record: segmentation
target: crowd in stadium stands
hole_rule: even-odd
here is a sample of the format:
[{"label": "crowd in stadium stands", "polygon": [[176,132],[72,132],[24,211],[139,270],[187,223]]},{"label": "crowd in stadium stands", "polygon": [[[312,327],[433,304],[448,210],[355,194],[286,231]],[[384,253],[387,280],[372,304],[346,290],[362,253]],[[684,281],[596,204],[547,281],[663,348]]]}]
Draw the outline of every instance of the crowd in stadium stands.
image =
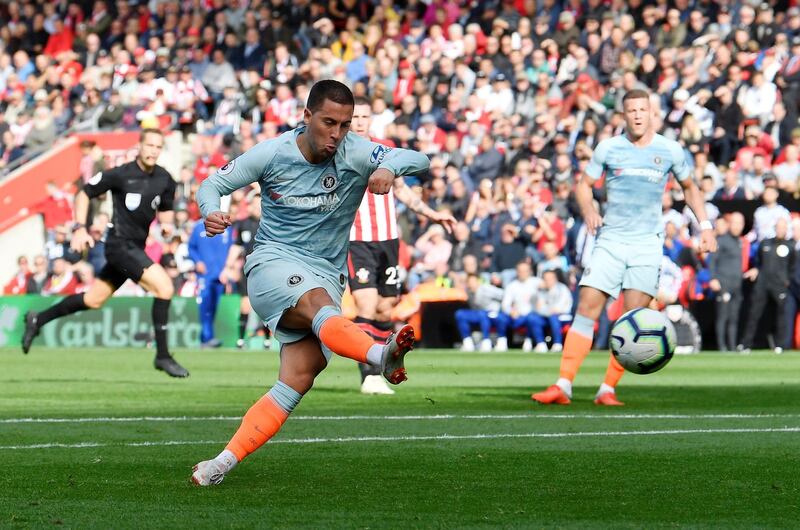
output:
[{"label": "crowd in stadium stands", "polygon": [[[726,301],[752,278],[759,243],[774,236],[781,218],[793,253],[800,249],[800,219],[795,214],[800,192],[800,8],[785,1],[682,0],[650,2],[639,0],[484,0],[480,1],[296,0],[69,1],[19,0],[0,5],[0,154],[3,166],[48,146],[68,131],[135,129],[154,125],[181,133],[195,157],[178,175],[178,235],[165,241],[155,228],[148,249],[175,277],[182,295],[192,294],[196,284],[186,249],[187,235],[200,216],[193,198],[199,183],[238,154],[301,123],[304,100],[312,83],[325,77],[341,80],[373,102],[372,136],[426,153],[432,160],[428,178],[408,180],[434,208],[447,208],[461,221],[452,237],[401,208],[402,238],[408,246],[406,289],[428,282],[469,290],[470,309],[508,317],[500,325],[529,326],[527,347],[543,349],[542,330],[571,312],[571,293],[555,286],[559,281],[573,290],[590,254],[593,239],[584,228],[571,190],[599,141],[622,132],[622,95],[636,87],[652,91],[659,132],[682,143],[706,197],[708,215],[745,250],[737,285],[721,286],[712,257],[696,253],[697,222],[682,204],[678,185],[664,193],[665,257],[659,297],[663,304],[713,297]],[[50,234],[45,254],[20,263],[20,274],[5,291],[61,294],[84,287],[102,262],[102,237],[108,218],[107,202],[98,202],[92,230],[99,242],[86,263],[68,251],[69,199],[54,186],[40,205]],[[800,297],[800,260],[796,260],[790,283],[776,299],[785,310],[788,346]],[[81,169],[85,179],[104,166],[102,152],[86,142]],[[251,192],[234,193],[230,211],[246,218]],[[487,321],[461,314],[464,336]],[[595,196],[602,208],[604,190],[599,182]]]}]

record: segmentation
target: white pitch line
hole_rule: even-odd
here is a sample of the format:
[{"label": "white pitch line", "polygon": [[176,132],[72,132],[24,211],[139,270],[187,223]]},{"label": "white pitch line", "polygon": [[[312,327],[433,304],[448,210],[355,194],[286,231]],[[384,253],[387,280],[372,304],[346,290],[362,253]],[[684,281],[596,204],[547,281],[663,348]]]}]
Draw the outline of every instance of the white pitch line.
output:
[{"label": "white pitch line", "polygon": [[[405,421],[482,420],[551,419],[717,419],[759,419],[782,418],[799,418],[800,414],[636,414],[485,414],[481,415],[398,415],[394,416],[360,415],[325,416],[292,416],[292,421]],[[242,416],[223,416],[163,416],[119,417],[46,418],[12,418],[0,419],[0,424],[46,424],[69,423],[122,423],[145,422],[181,422],[204,421],[240,421]]]},{"label": "white pitch line", "polygon": [[[782,433],[800,433],[800,427],[781,427],[777,428],[696,429],[629,431],[532,433],[483,434],[460,435],[443,434],[439,435],[402,436],[342,437],[320,438],[282,439],[269,441],[273,444],[287,444],[291,445],[306,444],[331,443],[386,442],[441,441],[470,440],[524,439],[539,438],[550,439],[588,437],[626,437],[672,435],[709,434]],[[119,443],[81,442],[72,444],[58,443],[4,446],[0,446],[0,450],[22,450],[29,449],[131,447],[161,447],[166,446],[223,444],[227,441],[193,440],[169,440],[167,441],[152,441]]]}]

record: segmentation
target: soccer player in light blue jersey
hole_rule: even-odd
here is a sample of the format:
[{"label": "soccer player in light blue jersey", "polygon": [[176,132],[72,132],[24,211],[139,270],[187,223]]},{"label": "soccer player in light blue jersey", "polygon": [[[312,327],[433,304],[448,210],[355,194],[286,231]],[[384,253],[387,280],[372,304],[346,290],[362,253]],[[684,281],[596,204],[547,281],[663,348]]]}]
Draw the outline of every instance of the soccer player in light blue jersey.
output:
[{"label": "soccer player in light blue jersey", "polygon": [[[703,197],[692,177],[681,145],[654,132],[651,121],[653,116],[649,94],[642,90],[632,90],[622,98],[627,133],[599,142],[581,179],[576,186],[576,197],[589,232],[596,235],[597,239],[589,264],[581,280],[578,309],[565,341],[558,382],[543,391],[532,395],[532,399],[543,404],[570,404],[572,394],[572,383],[582,363],[592,346],[595,325],[609,297],[617,297],[623,291],[625,311],[647,306],[657,292],[663,239],[660,229],[662,195],[671,173],[683,187],[686,202],[700,221],[702,230],[700,243],[701,251],[710,252],[717,250],[713,226],[706,217]],[[605,379],[593,401],[599,405],[623,405],[616,397],[615,388],[625,370],[611,355]],[[592,204],[592,184],[604,174],[608,200],[605,217],[601,217]]]},{"label": "soccer player in light blue jersey", "polygon": [[251,304],[281,344],[279,379],[272,389],[247,411],[236,434],[218,457],[195,465],[192,480],[199,485],[218,484],[235,465],[275,435],[334,353],[378,367],[389,382],[398,384],[406,379],[404,356],[413,347],[414,330],[407,324],[384,344],[375,343],[360,327],[341,315],[340,302],[347,281],[346,262],[350,229],[366,189],[378,194],[387,194],[397,177],[428,171],[429,162],[425,154],[403,149],[390,149],[349,132],[355,101],[348,87],[334,80],[324,80],[312,86],[304,114],[305,125],[259,144],[228,164],[202,184],[197,196],[208,236],[220,235],[231,223],[230,216],[220,211],[220,197],[257,181],[261,187],[262,215],[253,252],[247,258],[245,267]]}]

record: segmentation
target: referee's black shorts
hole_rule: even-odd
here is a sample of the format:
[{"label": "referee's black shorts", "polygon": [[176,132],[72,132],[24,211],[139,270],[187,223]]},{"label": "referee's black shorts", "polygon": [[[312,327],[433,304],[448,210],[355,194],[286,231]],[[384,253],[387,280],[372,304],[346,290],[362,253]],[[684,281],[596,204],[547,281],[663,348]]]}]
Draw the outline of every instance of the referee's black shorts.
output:
[{"label": "referee's black shorts", "polygon": [[121,239],[108,239],[105,248],[106,264],[97,276],[101,280],[108,282],[117,290],[128,278],[137,283],[141,280],[144,270],[153,264],[152,260],[146,255],[143,244],[131,240]]}]

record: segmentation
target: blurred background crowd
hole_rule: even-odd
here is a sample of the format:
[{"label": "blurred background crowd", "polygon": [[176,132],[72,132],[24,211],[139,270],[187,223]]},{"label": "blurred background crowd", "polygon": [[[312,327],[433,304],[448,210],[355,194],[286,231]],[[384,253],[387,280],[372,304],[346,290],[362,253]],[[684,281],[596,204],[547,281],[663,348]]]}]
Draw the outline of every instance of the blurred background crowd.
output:
[{"label": "blurred background crowd", "polygon": [[[800,122],[800,8],[790,1],[492,0],[477,1],[307,0],[118,0],[19,0],[0,5],[0,164],[6,171],[48,150],[56,139],[76,132],[130,130],[153,125],[181,136],[191,154],[178,175],[178,233],[169,239],[154,228],[147,251],[172,272],[180,295],[193,296],[198,288],[187,240],[200,215],[193,197],[201,181],[254,144],[300,125],[308,88],[319,79],[336,78],[372,101],[371,136],[426,153],[432,161],[428,177],[407,180],[434,209],[449,209],[460,222],[452,237],[399,206],[406,292],[426,284],[468,291],[472,309],[521,313],[568,314],[572,311],[543,307],[554,281],[573,292],[590,255],[593,241],[584,228],[573,195],[574,184],[599,141],[623,132],[622,98],[629,89],[650,90],[658,132],[680,142],[707,199],[707,211],[722,236],[729,237],[743,250],[736,264],[697,252],[698,222],[684,206],[678,185],[668,187],[662,200],[665,241],[659,303],[697,305],[713,320],[736,292],[751,296],[761,241],[782,237],[795,255],[800,247]],[[102,242],[110,214],[110,201],[96,201],[92,229],[98,243],[86,260],[68,250],[71,195],[52,185],[40,206],[50,237],[43,255],[20,259],[20,274],[5,287],[6,294],[39,293],[64,294],[85,288],[102,263]],[[785,326],[776,329],[775,345],[791,345],[800,296],[800,261],[795,259],[774,305]],[[529,272],[541,293],[516,304],[502,299],[510,283],[525,281]],[[85,141],[81,172],[85,180],[106,165],[102,150]],[[254,189],[234,193],[229,210],[240,220],[253,214]],[[719,347],[733,349],[742,339],[722,333]],[[474,296],[482,285],[498,290],[491,296]],[[602,180],[594,190],[602,210],[604,195]],[[746,320],[747,303],[734,310]],[[531,271],[517,272],[522,261]],[[552,294],[554,305],[565,302]]]}]

